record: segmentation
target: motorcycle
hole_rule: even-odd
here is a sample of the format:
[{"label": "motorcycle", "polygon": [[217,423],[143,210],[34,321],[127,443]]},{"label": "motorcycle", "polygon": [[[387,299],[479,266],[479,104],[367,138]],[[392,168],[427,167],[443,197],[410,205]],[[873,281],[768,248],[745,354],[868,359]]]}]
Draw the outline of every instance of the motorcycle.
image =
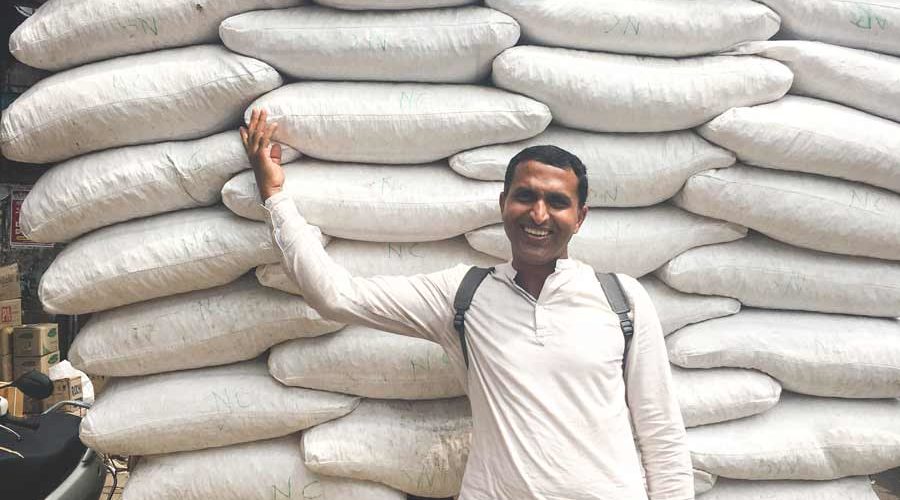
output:
[{"label": "motorcycle", "polygon": [[[102,494],[103,487],[108,473],[112,472],[115,479],[115,470],[108,459],[85,447],[78,438],[81,417],[60,410],[71,406],[90,408],[90,404],[72,400],[58,402],[39,415],[30,417],[17,417],[8,413],[8,402],[0,396],[0,498],[14,500],[98,500]],[[47,375],[32,371],[1,387],[13,386],[29,397],[39,400],[48,398],[53,393],[53,384]],[[115,483],[107,498],[111,499]]]}]

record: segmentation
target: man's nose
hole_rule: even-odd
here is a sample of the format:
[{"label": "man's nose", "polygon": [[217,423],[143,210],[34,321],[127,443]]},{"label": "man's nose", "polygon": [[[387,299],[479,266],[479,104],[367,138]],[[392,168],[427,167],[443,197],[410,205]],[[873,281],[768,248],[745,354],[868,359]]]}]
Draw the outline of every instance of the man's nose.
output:
[{"label": "man's nose", "polygon": [[546,205],[543,200],[538,200],[532,205],[531,212],[531,217],[533,222],[537,225],[543,225],[547,221],[549,217]]}]

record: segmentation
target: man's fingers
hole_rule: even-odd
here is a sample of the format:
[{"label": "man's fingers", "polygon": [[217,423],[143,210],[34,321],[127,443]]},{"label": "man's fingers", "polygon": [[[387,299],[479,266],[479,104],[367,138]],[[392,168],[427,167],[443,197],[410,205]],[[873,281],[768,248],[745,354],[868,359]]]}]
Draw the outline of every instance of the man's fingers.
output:
[{"label": "man's fingers", "polygon": [[245,151],[248,147],[248,132],[246,128],[242,126],[239,129],[240,136],[242,140],[243,146],[245,147]]},{"label": "man's fingers", "polygon": [[254,108],[251,113],[251,117],[248,126],[250,133],[255,135],[259,119],[259,109]]},{"label": "man's fingers", "polygon": [[272,137],[274,133],[278,127],[278,123],[273,123],[268,125],[264,130],[262,145],[263,148],[267,148],[269,145]]}]

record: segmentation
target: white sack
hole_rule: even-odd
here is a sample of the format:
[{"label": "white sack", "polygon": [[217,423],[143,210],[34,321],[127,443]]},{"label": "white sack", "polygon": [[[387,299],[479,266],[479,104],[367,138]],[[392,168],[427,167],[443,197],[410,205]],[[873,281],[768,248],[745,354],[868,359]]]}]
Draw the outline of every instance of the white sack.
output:
[{"label": "white sack", "polygon": [[712,170],[694,175],[686,182],[684,189],[672,200],[676,205],[691,212],[740,224],[792,245],[827,252],[895,260],[900,260],[900,194],[864,184],[823,176],[738,165],[727,169]]},{"label": "white sack", "polygon": [[747,481],[724,479],[717,481],[715,487],[707,494],[703,496],[703,500],[879,500],[874,491],[868,477],[863,476],[842,479],[831,481]]},{"label": "white sack", "polygon": [[354,10],[394,10],[417,9],[456,6],[474,3],[474,0],[314,0],[319,4],[341,9]]},{"label": "white sack", "polygon": [[755,369],[766,373],[779,380],[784,388],[790,391],[818,396],[852,398],[900,398],[900,321],[893,319],[870,318],[816,313],[745,309],[736,315],[687,326],[667,339],[670,362],[686,368],[736,367]]},{"label": "white sack", "polygon": [[347,414],[355,408],[360,399],[344,395],[283,386],[269,375],[264,360],[255,360],[227,366],[112,380],[82,422],[80,438],[88,446],[102,453],[126,455],[145,455],[202,449],[280,437]]},{"label": "white sack", "polygon": [[773,11],[758,3],[747,0],[633,0],[626,2],[618,0],[531,0],[486,0],[487,5],[513,16],[522,26],[523,36],[530,44],[607,52],[659,56],[683,57],[721,51],[737,43],[749,40],[767,40],[779,30],[780,19]]},{"label": "white sack", "polygon": [[717,482],[717,477],[714,475],[694,469],[693,471],[694,489],[695,494],[698,495],[705,493],[711,490]]},{"label": "white sack", "polygon": [[41,278],[38,295],[46,311],[55,314],[80,314],[108,309],[128,304],[229,283],[259,264],[278,262],[280,253],[273,246],[268,227],[264,224],[240,218],[219,206],[186,210],[122,223],[95,231],[69,244],[55,259]]},{"label": "white sack", "polygon": [[315,338],[295,340],[274,347],[268,361],[271,375],[285,385],[350,394],[371,398],[416,400],[448,398],[465,395],[465,391],[446,354],[439,344],[423,339],[403,336],[360,326],[349,326],[340,332]]},{"label": "white sack", "polygon": [[781,392],[781,386],[777,381],[765,374],[756,371],[728,368],[704,369],[683,369],[676,366],[671,366],[672,377],[685,427],[694,427],[714,423],[738,419],[767,411],[778,403]]},{"label": "white sack", "polygon": [[805,97],[787,96],[780,101],[756,107],[731,109],[698,129],[699,133],[708,140],[736,153],[741,161],[752,165],[785,170],[801,171],[862,182],[900,192],[900,124],[837,104]]},{"label": "white sack", "polygon": [[[31,240],[42,242],[61,242],[70,240],[98,228],[136,218],[188,208],[210,205],[219,201],[221,189],[235,173],[251,168],[237,130],[193,141],[164,143],[128,147],[87,154],[55,166],[38,179],[21,208],[20,227]],[[300,155],[290,148],[283,148],[283,161],[292,161]]]},{"label": "white sack", "polygon": [[298,79],[473,83],[489,76],[493,59],[502,51],[515,45],[519,37],[519,25],[510,17],[497,11],[480,7],[389,12],[381,11],[349,12],[313,6],[285,10],[249,12],[225,20],[220,27],[221,40],[231,50],[269,63],[283,74]]},{"label": "white sack", "polygon": [[280,438],[212,449],[142,457],[135,468],[130,472],[122,496],[123,500],[159,500],[168,499],[191,500],[271,500],[275,499],[344,500],[406,500],[406,495],[376,483],[320,476],[308,470],[303,463],[299,435],[292,435]]},{"label": "white sack", "polygon": [[[273,140],[287,144],[308,155],[325,160],[389,164],[411,164],[432,162],[465,150],[486,145],[527,139],[543,131],[551,120],[550,110],[544,104],[522,96],[492,88],[469,85],[445,85],[416,83],[305,82],[288,85],[268,94],[254,102],[250,108],[267,109],[269,121],[279,125]],[[247,109],[244,120],[249,120],[251,109]]]},{"label": "white sack", "polygon": [[[295,202],[304,218],[330,236],[367,241],[386,242],[415,242],[439,240],[461,235],[467,231],[500,221],[499,196],[503,189],[502,183],[471,180],[456,174],[443,163],[403,166],[337,164],[311,160],[302,160],[286,166],[284,190]],[[260,203],[259,191],[252,171],[247,171],[230,180],[222,190],[223,203],[236,214],[256,220],[266,220],[268,215]]]},{"label": "white sack", "polygon": [[[489,267],[499,264],[500,260],[472,249],[462,236],[451,239],[432,242],[414,243],[382,243],[335,239],[328,244],[326,250],[336,263],[348,270],[354,276],[368,277],[380,275],[385,276],[426,274],[450,268],[462,263],[482,267]],[[257,278],[262,285],[298,295],[303,294],[292,278],[287,275],[282,264],[267,264],[257,268],[256,273]]]},{"label": "white sack", "polygon": [[809,41],[791,41],[748,42],[733,49],[739,53],[755,54],[782,62],[793,72],[794,78],[790,93],[818,98],[839,103],[896,121],[900,121],[900,88],[896,83],[900,78],[900,58],[868,51]]},{"label": "white sack", "polygon": [[576,155],[587,166],[588,186],[587,206],[625,207],[648,206],[667,200],[677,193],[689,176],[705,170],[726,167],[734,163],[734,154],[710,144],[691,131],[651,134],[598,134],[552,126],[543,133],[529,140],[508,144],[494,145],[460,153],[450,158],[450,167],[461,175],[475,179],[503,181],[510,158],[527,147],[551,144],[562,148]]},{"label": "white sack", "polygon": [[801,310],[856,315],[894,317],[900,316],[900,263],[861,257],[842,256],[792,247],[754,233],[746,238],[731,243],[695,248],[678,256],[657,271],[657,276],[669,285],[683,292],[726,296],[738,299],[743,305],[773,309]]},{"label": "white sack", "polygon": [[900,430],[897,425],[900,414],[900,401],[895,399],[881,400],[852,400],[808,397],[785,392],[776,406],[769,411],[743,419],[688,429],[687,436],[694,467],[724,477],[755,480],[784,479],[825,480],[857,475],[874,474],[900,465]]},{"label": "white sack", "polygon": [[740,302],[732,298],[682,293],[670,287],[651,274],[643,277],[639,280],[651,299],[660,321],[664,335],[668,335],[687,325],[737,313],[741,307]]},{"label": "white sack", "polygon": [[326,320],[300,298],[260,286],[252,276],[246,276],[225,286],[156,299],[94,314],[76,337],[69,351],[69,358],[80,368],[92,374],[118,377],[150,374],[226,364],[255,358],[272,346],[292,339],[316,336],[336,331],[344,325]]},{"label": "white sack", "polygon": [[148,2],[138,2],[126,0],[49,0],[13,31],[9,41],[10,53],[29,66],[56,71],[103,59],[167,48],[218,42],[218,25],[226,18],[245,11],[296,6],[304,0],[156,0]]},{"label": "white sack", "polygon": [[468,401],[464,398],[412,402],[400,401],[363,400],[355,411],[346,417],[310,429],[303,436],[303,449],[305,462],[308,468],[320,474],[380,482],[397,489],[414,495],[437,498],[458,495],[470,445],[472,425]]},{"label": "white sack", "polygon": [[782,22],[778,37],[785,39],[814,40],[839,45],[900,55],[900,35],[896,28],[900,23],[900,3],[896,0],[861,1],[831,0],[758,0],[770,7],[780,15]]},{"label": "white sack", "polygon": [[782,97],[791,86],[792,74],[785,66],[775,61],[755,56],[721,56],[680,59],[651,58],[531,46],[509,48],[493,61],[493,82],[499,87],[531,97],[548,105],[556,124],[599,132],[655,132],[694,128],[733,107],[754,105],[773,101]]},{"label": "white sack", "polygon": [[[745,236],[746,228],[726,222],[695,215],[672,206],[664,204],[651,207],[631,209],[591,209],[579,232],[571,239],[568,255],[593,267],[596,272],[617,272],[639,277],[651,272],[679,254],[694,247],[735,240]],[[470,245],[477,250],[504,260],[512,259],[510,245],[501,223],[467,233],[466,237]]]},{"label": "white sack", "polygon": [[90,64],[50,76],[31,87],[6,109],[0,122],[0,147],[4,156],[13,160],[34,163],[55,162],[101,149],[169,140],[185,140],[203,137],[237,125],[244,109],[257,97],[281,85],[283,80],[274,69],[262,62],[232,53],[220,46],[206,45],[182,48],[124,57]]}]

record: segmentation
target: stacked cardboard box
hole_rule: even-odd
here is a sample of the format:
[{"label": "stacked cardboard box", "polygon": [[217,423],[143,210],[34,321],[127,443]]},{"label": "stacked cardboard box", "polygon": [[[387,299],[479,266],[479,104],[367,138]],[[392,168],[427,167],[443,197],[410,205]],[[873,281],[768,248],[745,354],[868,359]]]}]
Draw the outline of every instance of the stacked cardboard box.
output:
[{"label": "stacked cardboard box", "polygon": [[9,381],[13,379],[13,350],[11,333],[13,327],[22,325],[21,291],[17,264],[0,267],[0,381]]},{"label": "stacked cardboard box", "polygon": [[[13,365],[13,374],[14,380],[31,371],[38,371],[49,376],[51,366],[60,362],[58,325],[51,323],[16,326],[12,329]],[[64,382],[69,379],[54,380],[54,393],[49,399],[38,401],[25,397],[25,413],[39,413],[57,401],[68,399],[80,399],[81,389],[81,383],[79,378],[77,386],[77,398],[63,397],[71,394],[72,391],[56,383]]]},{"label": "stacked cardboard box", "polygon": [[[70,400],[76,400],[80,401],[83,399],[82,390],[82,381],[79,375],[72,376],[53,380],[53,385],[54,389],[51,396],[43,400],[35,400],[25,397],[24,409],[25,413],[30,414],[40,413],[48,409],[58,402]],[[78,407],[68,406],[61,410],[81,416],[84,415],[83,409]]]}]

